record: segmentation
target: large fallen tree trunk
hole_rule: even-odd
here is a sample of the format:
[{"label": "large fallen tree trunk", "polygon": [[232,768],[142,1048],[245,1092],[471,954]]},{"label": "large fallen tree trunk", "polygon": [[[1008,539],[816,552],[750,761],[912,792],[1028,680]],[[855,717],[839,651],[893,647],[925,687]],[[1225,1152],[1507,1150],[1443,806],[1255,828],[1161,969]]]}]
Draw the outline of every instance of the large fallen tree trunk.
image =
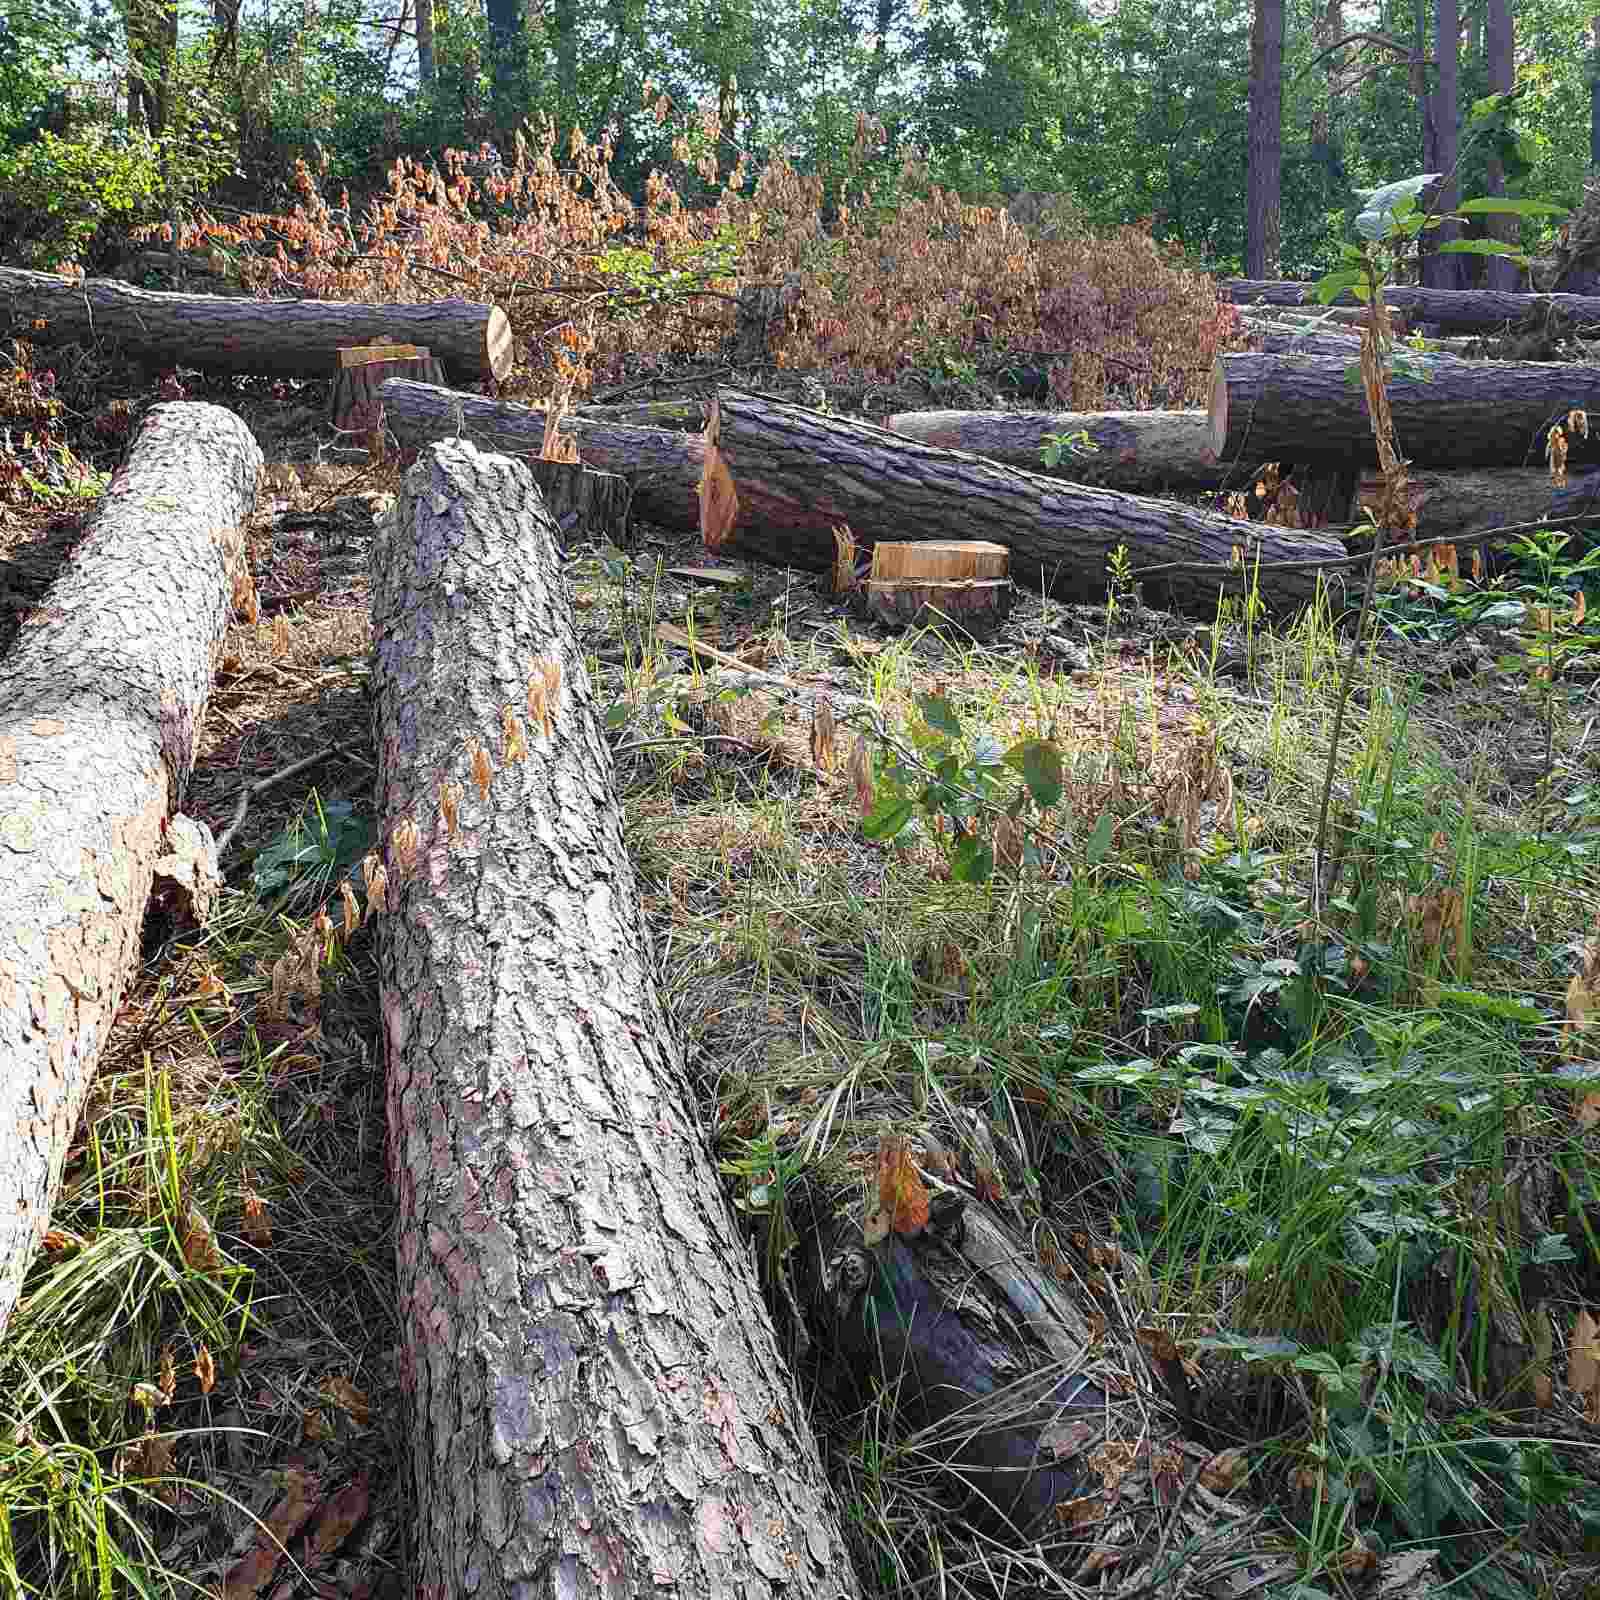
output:
[{"label": "large fallen tree trunk", "polygon": [[[903,412],[889,416],[885,425],[892,432],[938,448],[965,451],[1040,474],[1116,489],[1157,492],[1163,489],[1215,489],[1223,485],[1227,474],[1211,451],[1210,421],[1204,411],[1077,413],[944,411]],[[1064,446],[1057,465],[1047,468],[1041,459],[1048,435],[1086,433],[1096,449],[1081,455]]]},{"label": "large fallen tree trunk", "polygon": [[455,441],[431,447],[406,475],[396,518],[372,548],[377,799],[387,878],[379,944],[405,1379],[411,1395],[418,1559],[409,1592],[445,1596],[639,1595],[667,1587],[680,1597],[853,1596],[856,1586],[815,1447],[693,1111],[685,1069],[659,1000],[600,725],[545,509],[525,465]]},{"label": "large fallen tree trunk", "polygon": [[513,361],[513,338],[507,315],[496,306],[456,298],[417,304],[375,304],[251,298],[149,291],[112,279],[68,280],[55,275],[0,267],[0,325],[8,333],[42,345],[109,340],[126,353],[146,361],[220,371],[289,376],[331,375],[338,347],[398,341],[423,346],[445,361],[454,377],[478,380],[507,377]]},{"label": "large fallen tree trunk", "polygon": [[[1412,324],[1433,323],[1445,329],[1466,332],[1489,332],[1532,315],[1560,315],[1580,323],[1600,323],[1600,298],[1557,293],[1540,295],[1488,290],[1456,290],[1387,285],[1383,303],[1404,313]],[[1235,305],[1262,301],[1269,305],[1304,306],[1315,305],[1314,285],[1289,281],[1226,280],[1220,287]],[[1348,307],[1358,303],[1350,291],[1343,291],[1332,304]]]},{"label": "large fallen tree trunk", "polygon": [[[1413,539],[1453,540],[1499,528],[1592,513],[1600,523],[1600,471],[1573,479],[1566,488],[1554,488],[1545,467],[1477,472],[1466,471],[1448,472],[1413,469],[1408,472],[1408,489],[1417,520]],[[1363,478],[1357,487],[1351,520],[1360,520],[1362,508],[1379,505],[1381,479],[1375,473]]]},{"label": "large fallen tree trunk", "polygon": [[[1254,562],[1329,560],[1344,556],[1344,545],[1326,536],[1265,526],[1158,500],[1072,484],[918,442],[868,424],[841,419],[738,391],[721,390],[713,407],[705,438],[707,452],[701,528],[708,549],[813,570],[826,570],[835,564],[835,528],[846,524],[859,548],[884,540],[979,539],[1007,546],[1014,580],[1064,597],[1103,598],[1111,552],[1125,545],[1135,567],[1179,562],[1193,567],[1152,577],[1146,593],[1165,604],[1213,610],[1219,591],[1234,592],[1255,581]],[[1281,609],[1306,603],[1315,594],[1316,572],[1260,572],[1261,598]],[[1234,551],[1242,551],[1249,571],[1232,564]]]},{"label": "large fallen tree trunk", "polygon": [[[1600,404],[1600,368],[1557,363],[1469,362],[1444,356],[1416,357],[1415,365],[1429,373],[1426,381],[1394,371],[1387,388],[1400,450],[1421,466],[1531,466],[1543,461],[1547,430],[1576,407],[1593,413]],[[1232,354],[1219,356],[1214,371],[1210,407],[1213,449],[1220,459],[1318,459],[1344,463],[1377,464],[1363,387],[1348,378],[1350,362],[1342,356],[1287,356]],[[1574,461],[1600,452],[1600,440],[1572,439]]]},{"label": "large fallen tree trunk", "polygon": [[0,1134],[0,1330],[6,1322],[60,1184],[69,1139],[135,961],[154,869],[191,768],[195,741],[244,558],[241,525],[253,508],[262,456],[248,428],[229,412],[210,405],[170,404],[153,407],[77,549],[0,665]]},{"label": "large fallen tree trunk", "polygon": [[[590,416],[563,416],[559,432],[575,441],[584,465],[626,477],[633,488],[633,515],[674,531],[696,531],[699,526],[699,488],[704,458],[702,439],[669,430],[630,426]],[[436,441],[461,437],[510,456],[538,457],[544,442],[546,413],[540,409],[501,402],[393,378],[380,387],[387,428],[404,447],[419,448]]]}]

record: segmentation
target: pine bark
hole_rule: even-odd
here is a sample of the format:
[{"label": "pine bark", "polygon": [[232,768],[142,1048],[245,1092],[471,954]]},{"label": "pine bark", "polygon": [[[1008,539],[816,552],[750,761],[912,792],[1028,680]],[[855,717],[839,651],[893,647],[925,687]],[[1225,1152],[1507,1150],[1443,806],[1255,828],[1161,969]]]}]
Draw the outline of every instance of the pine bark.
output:
[{"label": "pine bark", "polygon": [[[559,431],[576,443],[585,466],[628,478],[633,490],[632,515],[673,531],[699,530],[699,484],[705,459],[701,438],[664,429],[637,427],[590,415],[563,417]],[[507,455],[536,458],[544,445],[545,411],[392,378],[380,386],[386,426],[403,447],[420,448],[436,441],[461,437]]]},{"label": "pine bark", "polygon": [[[1154,601],[1213,614],[1218,591],[1238,591],[1247,574],[1230,562],[1235,549],[1244,549],[1247,563],[1333,559],[1345,554],[1341,543],[1325,536],[1264,526],[1161,501],[1063,482],[959,452],[932,447],[879,428],[736,391],[721,390],[709,421],[702,533],[709,550],[813,570],[830,570],[835,557],[834,527],[847,524],[861,550],[881,540],[979,539],[1008,547],[1014,581],[1070,598],[1103,599],[1110,555],[1125,544],[1136,567],[1171,562],[1202,563],[1213,570],[1153,576],[1145,591]],[[1260,592],[1268,604],[1286,609],[1303,604],[1315,594],[1316,573],[1260,573]]]},{"label": "pine bark", "polygon": [[[1424,171],[1443,173],[1441,180],[1427,191],[1424,207],[1441,218],[1451,213],[1459,201],[1455,176],[1459,151],[1458,106],[1460,23],[1458,0],[1435,0],[1436,32],[1435,37],[1436,77],[1424,105],[1425,129]],[[1439,252],[1438,246],[1459,235],[1459,223],[1445,219],[1423,238],[1421,268],[1424,285],[1439,291],[1455,290],[1460,286],[1459,254]]]},{"label": "pine bark", "polygon": [[[1489,90],[1491,94],[1509,92],[1515,84],[1515,30],[1509,0],[1486,0],[1485,33],[1485,55]],[[1483,258],[1484,284],[1490,289],[1515,293],[1525,270],[1506,257]],[[1510,215],[1490,215],[1483,220],[1487,237],[1515,246],[1520,240],[1520,219]],[[1485,192],[1491,196],[1503,196],[1506,192],[1504,165],[1498,153],[1492,150],[1487,154]]]},{"label": "pine bark", "polygon": [[270,375],[320,377],[332,374],[339,347],[387,342],[413,343],[429,348],[459,380],[502,379],[510,373],[514,345],[508,319],[499,307],[456,298],[417,304],[372,304],[171,293],[146,290],[112,279],[69,280],[47,273],[0,267],[0,325],[9,334],[45,346],[104,339],[138,359],[210,370]]},{"label": "pine bark", "polygon": [[180,802],[244,558],[241,526],[253,509],[262,456],[248,428],[228,411],[201,403],[153,407],[76,550],[0,665],[0,1084],[0,1331],[8,1318],[56,1196],[70,1137],[136,958],[156,861],[167,849],[167,827]]},{"label": "pine bark", "polygon": [[[1576,407],[1593,412],[1600,403],[1600,368],[1558,363],[1469,362],[1442,356],[1418,359],[1430,374],[1426,382],[1395,372],[1388,383],[1391,410],[1401,452],[1420,466],[1532,466],[1543,461],[1548,426]],[[1350,465],[1376,465],[1377,459],[1362,387],[1348,381],[1349,360],[1340,356],[1289,357],[1253,354],[1219,356],[1214,373],[1210,410],[1213,446],[1220,458],[1323,460]],[[1573,467],[1600,457],[1600,440],[1575,438],[1570,442]]]},{"label": "pine bark", "polygon": [[[965,451],[1050,477],[1117,489],[1157,493],[1165,489],[1216,489],[1224,483],[1227,473],[1212,454],[1209,421],[1205,411],[1074,413],[944,411],[904,412],[887,417],[888,430],[937,448]],[[1046,467],[1041,459],[1047,434],[1067,435],[1086,431],[1097,451],[1081,456],[1065,450],[1056,467]]]},{"label": "pine bark", "polygon": [[567,1596],[848,1597],[857,1591],[817,1453],[695,1116],[683,1062],[659,1000],[600,725],[544,505],[524,465],[456,441],[431,447],[407,473],[396,515],[372,550],[377,797],[389,884],[379,943],[405,1378],[411,1398],[419,1557],[412,1593],[483,1600]]},{"label": "pine bark", "polygon": [[[1390,285],[1384,289],[1384,304],[1405,314],[1412,324],[1433,323],[1450,332],[1490,332],[1534,315],[1561,314],[1579,323],[1600,321],[1600,296],[1557,294],[1515,294],[1488,289],[1452,290]],[[1234,304],[1247,304],[1259,300],[1271,305],[1314,306],[1314,285],[1293,281],[1232,280],[1223,281],[1221,289]],[[1350,291],[1343,291],[1335,303],[1344,306],[1357,304]]]}]

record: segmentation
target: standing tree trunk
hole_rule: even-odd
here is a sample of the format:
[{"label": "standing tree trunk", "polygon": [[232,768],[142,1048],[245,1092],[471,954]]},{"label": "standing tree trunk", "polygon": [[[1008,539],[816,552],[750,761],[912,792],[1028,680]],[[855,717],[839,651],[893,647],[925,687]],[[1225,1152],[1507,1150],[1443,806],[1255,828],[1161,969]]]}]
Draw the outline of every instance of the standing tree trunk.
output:
[{"label": "standing tree trunk", "polygon": [[1282,141],[1282,59],[1284,36],[1284,0],[1256,0],[1251,46],[1251,74],[1249,96],[1247,211],[1245,274],[1249,279],[1276,276],[1280,248]]},{"label": "standing tree trunk", "polygon": [[253,509],[261,455],[247,426],[221,407],[167,403],[153,408],[78,548],[0,667],[0,1124],[0,1331],[4,1327],[56,1195],[68,1146],[95,1067],[139,952],[142,921],[165,831],[186,782],[236,584],[245,574],[241,525]]},{"label": "standing tree trunk", "polygon": [[[1514,23],[1508,0],[1486,0],[1485,47],[1488,84],[1491,93],[1507,93],[1514,87],[1515,75]],[[1508,258],[1484,257],[1484,285],[1493,290],[1515,291],[1521,286],[1523,270]],[[1485,218],[1486,233],[1491,238],[1515,245],[1520,237],[1520,225],[1517,217],[1491,215]],[[1502,196],[1506,193],[1504,165],[1498,153],[1490,152],[1487,163],[1486,188],[1489,195]]]},{"label": "standing tree trunk", "polygon": [[405,1380],[410,1393],[419,1554],[411,1593],[493,1600],[556,1595],[847,1600],[858,1592],[816,1451],[695,1115],[683,1063],[660,1003],[602,734],[545,505],[524,465],[457,441],[431,447],[406,476],[396,517],[372,550],[377,797],[388,884],[379,947]]},{"label": "standing tree trunk", "polygon": [[416,29],[419,84],[424,90],[432,86],[436,77],[433,0],[416,0]]},{"label": "standing tree trunk", "polygon": [[[1442,174],[1441,181],[1429,192],[1428,209],[1436,214],[1451,211],[1459,201],[1456,176],[1459,148],[1458,66],[1460,25],[1458,0],[1437,0],[1437,80],[1425,103],[1425,170]],[[1447,222],[1425,234],[1421,264],[1423,285],[1436,289],[1459,288],[1458,255],[1439,253],[1437,246],[1460,235],[1459,223]]]},{"label": "standing tree trunk", "polygon": [[1600,172],[1600,11],[1591,20],[1593,57],[1590,71],[1591,91],[1591,170]]}]

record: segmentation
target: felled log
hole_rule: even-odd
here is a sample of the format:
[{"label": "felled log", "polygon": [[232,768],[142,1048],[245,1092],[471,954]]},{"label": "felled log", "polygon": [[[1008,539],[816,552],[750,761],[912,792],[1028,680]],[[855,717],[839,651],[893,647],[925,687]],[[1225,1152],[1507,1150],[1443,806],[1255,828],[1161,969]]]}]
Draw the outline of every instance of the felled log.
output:
[{"label": "felled log", "polygon": [[[938,448],[964,451],[1038,474],[1117,489],[1155,493],[1163,489],[1218,489],[1227,474],[1211,451],[1210,421],[1204,411],[1076,413],[1005,412],[944,410],[892,414],[885,424],[890,431]],[[1097,449],[1083,456],[1064,449],[1055,467],[1043,465],[1046,435],[1086,432]]]},{"label": "felled log", "polygon": [[457,379],[504,379],[513,364],[513,335],[501,308],[458,298],[415,304],[371,304],[166,293],[141,289],[113,279],[68,280],[55,275],[0,267],[0,329],[45,346],[105,340],[141,360],[221,371],[318,378],[327,374],[339,347],[395,341],[425,346],[444,361]]},{"label": "felled log", "polygon": [[[701,438],[663,429],[635,427],[589,416],[568,416],[561,418],[560,433],[575,442],[584,466],[626,477],[632,489],[632,515],[671,530],[694,531],[699,527],[699,487],[704,457]],[[527,459],[537,458],[544,443],[546,413],[541,409],[501,402],[393,378],[380,386],[387,428],[404,447],[420,448],[435,441],[463,437],[492,450]]]},{"label": "felled log", "polygon": [[[1384,305],[1401,310],[1413,324],[1428,323],[1459,332],[1488,332],[1517,322],[1531,314],[1558,314],[1580,323],[1600,323],[1600,297],[1565,294],[1528,294],[1484,289],[1458,290],[1388,285],[1383,292]],[[1235,305],[1258,301],[1285,306],[1314,306],[1314,284],[1286,281],[1226,280],[1220,288]],[[1343,291],[1332,303],[1347,308],[1359,304],[1349,291]]]},{"label": "felled log", "polygon": [[[1400,451],[1419,466],[1526,466],[1542,462],[1548,428],[1575,407],[1593,412],[1600,403],[1600,368],[1559,363],[1467,362],[1452,358],[1418,356],[1414,365],[1429,372],[1427,382],[1395,371],[1387,385]],[[1220,459],[1315,459],[1375,465],[1377,458],[1362,387],[1347,378],[1350,362],[1342,356],[1289,357],[1260,354],[1220,355],[1214,369],[1210,406],[1212,447]],[[1573,463],[1600,452],[1600,440],[1572,440]]]},{"label": "felled log", "polygon": [[[1252,317],[1245,319],[1246,330],[1259,350],[1267,354],[1305,354],[1352,355],[1358,360],[1362,336],[1360,328],[1317,328],[1312,323],[1259,321]],[[1429,340],[1427,352],[1413,351],[1416,355],[1446,355],[1457,358],[1480,359],[1484,341],[1474,338]]]},{"label": "felled log", "polygon": [[[1408,491],[1418,521],[1413,537],[1448,541],[1495,528],[1540,521],[1544,518],[1594,513],[1600,518],[1600,471],[1574,478],[1565,489],[1554,489],[1546,468],[1509,468],[1492,471],[1436,471],[1412,469],[1408,474]],[[1352,520],[1359,520],[1362,507],[1378,505],[1380,480],[1374,472],[1358,482]]]},{"label": "felled log", "polygon": [[[1146,594],[1174,607],[1198,606],[1210,615],[1219,591],[1234,592],[1255,578],[1231,563],[1234,550],[1243,550],[1247,563],[1338,559],[1345,547],[1329,537],[1255,524],[1167,502],[1063,482],[956,451],[935,448],[865,423],[846,420],[726,388],[719,392],[708,423],[701,529],[707,549],[818,571],[834,565],[834,528],[846,524],[860,549],[882,540],[985,539],[1009,548],[1013,580],[1068,598],[1103,598],[1110,554],[1125,544],[1135,567],[1168,562],[1204,563],[1210,570],[1163,575],[1151,581]],[[1279,608],[1303,605],[1315,594],[1315,572],[1260,572],[1262,599]]]},{"label": "felled log", "polygon": [[241,526],[253,509],[262,456],[246,424],[218,406],[179,403],[153,407],[73,554],[0,666],[0,1120],[0,1330],[6,1322],[58,1191],[69,1140],[135,961],[156,861],[174,850],[167,833],[191,769],[196,738],[238,581],[246,580]]},{"label": "felled log", "polygon": [[[1233,303],[1241,307],[1240,315],[1243,320],[1271,320],[1287,323],[1308,322],[1313,318],[1323,322],[1326,328],[1339,327],[1358,330],[1366,324],[1367,312],[1365,305],[1324,306],[1309,302],[1303,306],[1297,301],[1287,305],[1260,304],[1235,299]],[[1395,310],[1391,315],[1391,324],[1397,336],[1404,335],[1408,327],[1405,315]]]},{"label": "felled log", "polygon": [[378,929],[405,1386],[410,1397],[417,1558],[410,1588],[417,1595],[635,1595],[665,1587],[697,1600],[765,1593],[834,1599],[858,1592],[817,1453],[693,1109],[684,1064],[658,995],[603,736],[545,508],[526,466],[461,442],[431,446],[406,475],[396,514],[372,548],[377,803],[386,882]]}]

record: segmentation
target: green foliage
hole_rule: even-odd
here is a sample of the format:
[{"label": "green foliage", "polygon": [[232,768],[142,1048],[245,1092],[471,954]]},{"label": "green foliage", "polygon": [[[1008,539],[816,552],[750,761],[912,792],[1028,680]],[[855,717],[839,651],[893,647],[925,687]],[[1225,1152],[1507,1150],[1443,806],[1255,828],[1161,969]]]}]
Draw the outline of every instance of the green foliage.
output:
[{"label": "green foliage", "polygon": [[303,910],[321,904],[333,890],[340,875],[358,884],[357,866],[372,846],[372,822],[345,799],[322,802],[314,791],[304,812],[256,856],[252,872],[252,887],[257,898],[280,909],[293,906]]}]

